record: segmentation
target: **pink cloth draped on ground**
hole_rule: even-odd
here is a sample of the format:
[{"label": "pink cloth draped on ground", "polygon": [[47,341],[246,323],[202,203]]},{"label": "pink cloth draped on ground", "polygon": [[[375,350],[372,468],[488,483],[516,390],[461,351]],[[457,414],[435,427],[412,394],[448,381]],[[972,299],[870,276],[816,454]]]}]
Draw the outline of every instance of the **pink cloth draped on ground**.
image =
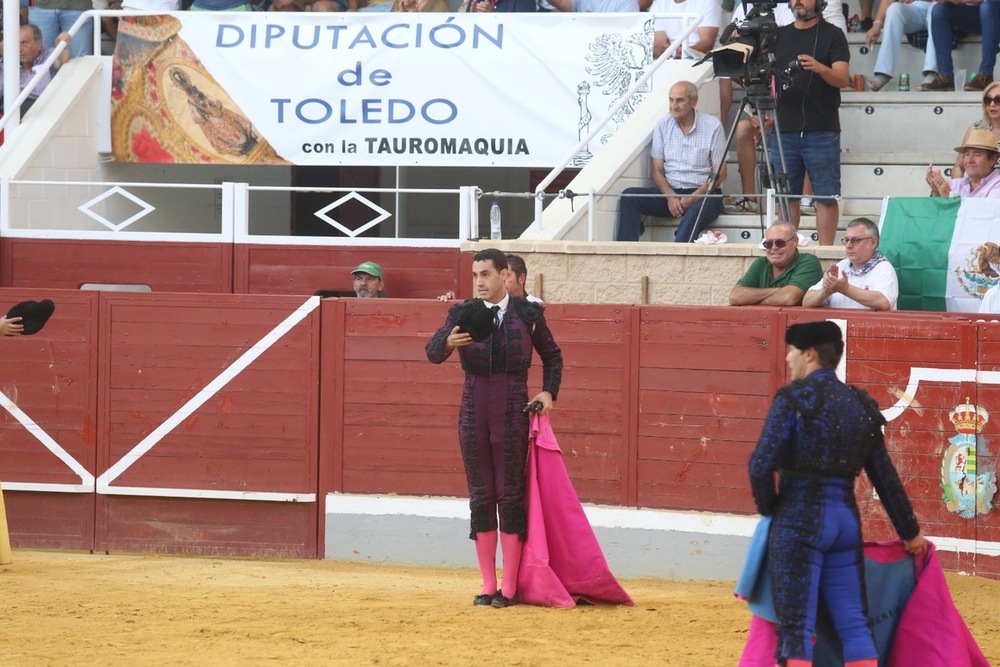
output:
[{"label": "pink cloth draped on ground", "polygon": [[517,592],[522,603],[554,607],[573,607],[579,597],[588,601],[630,605],[634,602],[612,574],[567,473],[560,450],[547,416],[532,415],[525,493],[528,524],[527,539],[524,543],[518,576]]},{"label": "pink cloth draped on ground", "polygon": [[[901,614],[888,657],[883,663],[887,667],[991,667],[982,652],[954,604],[934,545],[928,542],[928,549],[922,557],[913,559],[917,581]],[[753,615],[747,640],[738,667],[773,667],[777,640],[774,623]],[[896,541],[865,544],[865,558],[881,562],[894,562],[908,557],[902,542]]]},{"label": "pink cloth draped on ground", "polygon": [[954,604],[934,546],[929,543],[929,548],[922,558],[915,559],[917,578],[916,586],[900,618],[900,623],[895,635],[887,667],[909,667],[913,665],[924,667],[990,667],[988,662]]}]

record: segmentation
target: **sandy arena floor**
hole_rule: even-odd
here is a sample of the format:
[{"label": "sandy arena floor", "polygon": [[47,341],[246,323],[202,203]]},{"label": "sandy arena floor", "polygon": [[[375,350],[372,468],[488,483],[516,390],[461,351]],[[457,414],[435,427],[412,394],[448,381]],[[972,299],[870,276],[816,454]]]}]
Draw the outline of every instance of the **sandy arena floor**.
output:
[{"label": "sandy arena floor", "polygon": [[[635,607],[583,607],[561,610],[522,606],[501,610],[473,607],[470,600],[477,591],[478,572],[471,570],[417,568],[320,561],[191,558],[145,555],[105,555],[15,550],[13,565],[0,566],[0,665],[196,665],[200,666],[301,665],[595,665],[704,667],[736,664],[745,637],[748,617],[745,607],[731,596],[731,583],[674,582],[648,579],[622,581],[636,601]],[[953,598],[990,661],[1000,665],[1000,629],[996,622],[1000,581],[949,575]]]}]

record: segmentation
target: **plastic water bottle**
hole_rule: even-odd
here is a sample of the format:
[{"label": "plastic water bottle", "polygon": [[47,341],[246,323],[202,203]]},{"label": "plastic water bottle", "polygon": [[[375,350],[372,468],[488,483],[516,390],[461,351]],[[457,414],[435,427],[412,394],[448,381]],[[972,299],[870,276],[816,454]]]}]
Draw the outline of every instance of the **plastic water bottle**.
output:
[{"label": "plastic water bottle", "polygon": [[489,216],[490,222],[490,236],[491,240],[501,240],[501,214],[498,202],[493,201],[491,205]]}]

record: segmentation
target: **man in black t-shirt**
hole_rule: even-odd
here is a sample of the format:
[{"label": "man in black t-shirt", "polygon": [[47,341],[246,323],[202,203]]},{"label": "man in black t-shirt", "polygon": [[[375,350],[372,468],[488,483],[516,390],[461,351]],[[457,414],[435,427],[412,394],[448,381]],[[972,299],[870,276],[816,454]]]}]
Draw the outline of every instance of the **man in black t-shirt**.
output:
[{"label": "man in black t-shirt", "polygon": [[[776,106],[790,194],[802,195],[805,173],[809,175],[817,208],[817,225],[820,245],[830,245],[834,242],[839,218],[840,170],[840,125],[839,121],[840,89],[849,83],[849,52],[846,37],[840,29],[821,19],[824,0],[790,0],[789,4],[795,16],[794,23],[779,28],[776,42],[774,71],[779,78],[779,88]],[[769,138],[770,157],[777,172],[782,172],[776,134],[772,132]],[[799,221],[799,200],[794,198],[789,201],[791,221],[797,228]],[[799,63],[799,71],[786,79],[782,75],[795,60]]]}]

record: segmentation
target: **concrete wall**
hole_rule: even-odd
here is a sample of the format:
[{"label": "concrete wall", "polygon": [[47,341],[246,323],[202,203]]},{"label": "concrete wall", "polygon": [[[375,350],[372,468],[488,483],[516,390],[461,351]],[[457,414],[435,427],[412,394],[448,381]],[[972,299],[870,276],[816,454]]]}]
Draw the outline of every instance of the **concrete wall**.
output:
[{"label": "concrete wall", "polygon": [[[528,283],[529,292],[547,301],[563,303],[607,303],[685,305],[728,305],[729,292],[753,261],[764,252],[753,244],[728,244],[712,245],[661,243],[593,243],[570,241],[503,241],[462,244],[463,251],[475,251],[492,245],[523,256],[529,271]],[[824,268],[844,257],[843,247],[822,247],[810,245],[800,250],[818,256]]]},{"label": "concrete wall", "polygon": [[[732,580],[739,572],[757,517],[701,512],[684,512],[614,507],[586,504],[584,510],[611,570],[617,577],[651,577],[694,580]],[[327,497],[325,527],[326,559],[441,567],[470,567],[474,561],[472,544],[468,538],[468,500],[459,498],[332,494]]]}]

